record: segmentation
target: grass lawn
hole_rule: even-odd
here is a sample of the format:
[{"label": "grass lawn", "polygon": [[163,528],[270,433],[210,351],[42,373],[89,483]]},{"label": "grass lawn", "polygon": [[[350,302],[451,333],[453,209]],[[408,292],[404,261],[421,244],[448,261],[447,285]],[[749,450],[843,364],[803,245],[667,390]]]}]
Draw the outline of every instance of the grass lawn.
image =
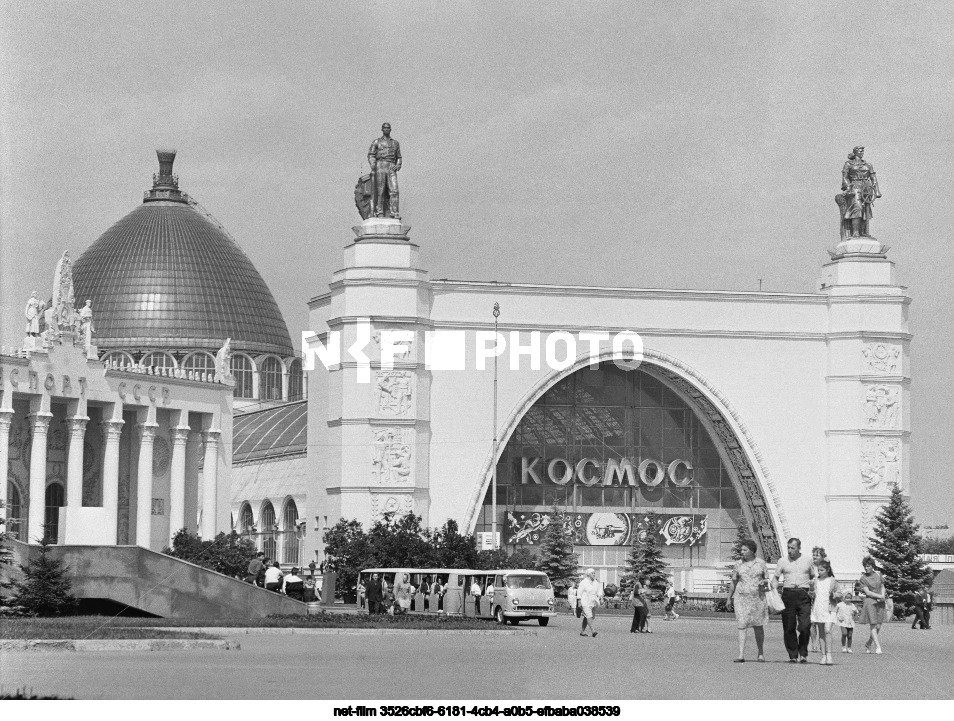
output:
[{"label": "grass lawn", "polygon": [[16,618],[0,620],[0,639],[35,640],[73,640],[88,639],[92,640],[167,639],[206,639],[217,637],[199,633],[170,630],[154,630],[145,628],[131,627],[114,621],[124,621],[130,619],[110,619],[106,617],[64,617],[62,618]]},{"label": "grass lawn", "polygon": [[[0,638],[45,638],[72,639],[83,638],[99,626],[106,626],[90,638],[201,638],[205,636],[174,631],[176,627],[331,628],[380,628],[434,630],[483,630],[500,628],[492,620],[410,614],[402,616],[332,613],[322,612],[314,615],[278,615],[254,619],[226,618],[219,619],[83,616],[48,619],[13,619],[0,621]],[[537,621],[527,621],[524,625],[538,627]]]}]

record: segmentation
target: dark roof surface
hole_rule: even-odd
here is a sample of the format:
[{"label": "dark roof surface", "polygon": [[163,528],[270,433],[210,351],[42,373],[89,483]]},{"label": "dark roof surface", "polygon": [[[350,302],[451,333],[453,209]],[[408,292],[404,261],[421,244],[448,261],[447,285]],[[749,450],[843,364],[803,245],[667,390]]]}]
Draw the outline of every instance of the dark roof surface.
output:
[{"label": "dark roof surface", "polygon": [[233,425],[233,463],[237,464],[242,462],[305,453],[307,448],[307,401],[303,400],[234,416]]},{"label": "dark roof surface", "polygon": [[141,205],[109,228],[73,265],[73,281],[79,305],[91,298],[94,312],[95,340],[99,348],[163,348],[172,350],[203,349],[215,351],[230,337],[232,351],[270,352],[285,356],[294,353],[287,327],[269,288],[242,249],[220,228],[186,202],[154,201]]}]

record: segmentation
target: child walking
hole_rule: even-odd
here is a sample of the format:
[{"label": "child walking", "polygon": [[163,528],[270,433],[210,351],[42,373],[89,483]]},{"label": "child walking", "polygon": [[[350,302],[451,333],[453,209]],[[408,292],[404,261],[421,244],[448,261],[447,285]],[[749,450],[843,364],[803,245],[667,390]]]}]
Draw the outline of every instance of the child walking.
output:
[{"label": "child walking", "polygon": [[817,629],[822,656],[820,665],[834,665],[831,655],[832,633],[832,627],[835,620],[835,605],[838,588],[833,575],[830,562],[823,559],[817,566],[818,577],[815,581],[815,597],[812,605],[810,620]]},{"label": "child walking", "polygon": [[842,653],[852,653],[852,641],[854,626],[854,617],[858,612],[850,592],[846,592],[843,596],[842,600],[836,605],[836,621],[841,630],[841,635]]}]

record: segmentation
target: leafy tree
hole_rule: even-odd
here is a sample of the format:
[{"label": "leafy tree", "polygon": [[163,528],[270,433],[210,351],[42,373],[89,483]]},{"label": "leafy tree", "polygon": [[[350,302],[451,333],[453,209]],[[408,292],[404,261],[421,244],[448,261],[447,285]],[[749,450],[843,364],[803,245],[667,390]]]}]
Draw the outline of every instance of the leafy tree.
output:
[{"label": "leafy tree", "polygon": [[626,566],[622,569],[624,573],[620,581],[621,591],[628,595],[637,579],[641,578],[645,579],[645,586],[650,589],[661,593],[665,591],[668,579],[665,562],[658,544],[658,537],[659,521],[655,513],[651,512],[646,517],[646,529],[633,534],[633,542]]},{"label": "leafy tree", "polygon": [[377,565],[369,562],[370,555],[368,537],[359,521],[341,518],[333,527],[326,531],[323,537],[326,559],[324,568],[337,574],[337,588],[342,592],[356,588],[358,573],[362,569]]},{"label": "leafy tree", "polygon": [[421,526],[422,518],[412,513],[401,515],[387,512],[374,522],[368,532],[369,560],[371,565],[385,567],[435,567],[437,559],[437,555],[430,541],[431,532]]},{"label": "leafy tree", "polygon": [[946,538],[930,539],[922,539],[922,553],[929,554],[954,554],[954,535]]},{"label": "leafy tree", "polygon": [[744,515],[742,515],[739,520],[736,539],[732,548],[731,559],[737,561],[742,559],[742,542],[750,539],[748,532],[747,522]]},{"label": "leafy tree", "polygon": [[36,616],[60,616],[76,610],[78,602],[70,593],[71,583],[69,576],[69,568],[51,555],[51,545],[48,533],[44,532],[39,540],[39,556],[35,560],[20,566],[24,580],[14,580],[11,585],[14,592],[12,603],[20,608],[25,615]]},{"label": "leafy tree", "polygon": [[435,554],[435,565],[444,568],[477,568],[479,553],[476,546],[476,539],[472,536],[461,535],[456,520],[451,519],[446,522],[444,526],[430,534],[430,542]]},{"label": "leafy tree", "polygon": [[524,569],[528,570],[537,568],[539,564],[539,559],[536,554],[529,550],[524,548],[517,548],[507,559],[507,567],[511,568]]},{"label": "leafy tree", "polygon": [[184,528],[174,534],[172,546],[164,549],[164,554],[190,562],[231,577],[244,578],[250,560],[256,555],[256,548],[252,540],[233,531],[229,533],[220,532],[214,539],[206,540]]},{"label": "leafy tree", "polygon": [[573,536],[566,527],[566,517],[564,511],[554,505],[550,517],[550,522],[544,533],[538,562],[536,568],[547,573],[556,594],[564,595],[568,587],[579,577],[578,564],[578,558],[574,549],[574,541]]},{"label": "leafy tree", "polygon": [[876,560],[884,578],[885,586],[891,596],[909,602],[916,592],[930,585],[933,572],[917,557],[922,551],[922,543],[918,527],[913,520],[913,512],[896,484],[892,489],[889,502],[878,511],[873,537],[869,537],[869,553]]}]

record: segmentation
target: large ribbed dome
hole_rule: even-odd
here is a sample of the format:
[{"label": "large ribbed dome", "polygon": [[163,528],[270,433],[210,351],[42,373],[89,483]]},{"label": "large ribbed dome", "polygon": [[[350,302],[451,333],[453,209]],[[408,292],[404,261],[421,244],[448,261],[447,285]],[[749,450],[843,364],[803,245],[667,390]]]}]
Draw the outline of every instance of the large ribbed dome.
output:
[{"label": "large ribbed dome", "polygon": [[96,344],[102,349],[159,348],[173,350],[218,349],[227,337],[232,339],[232,350],[290,356],[293,351],[287,327],[269,288],[244,252],[219,225],[178,190],[177,177],[171,174],[174,151],[160,152],[160,173],[154,176],[154,188],[147,192],[143,204],[109,228],[74,264],[73,277],[76,299],[92,299]]}]

